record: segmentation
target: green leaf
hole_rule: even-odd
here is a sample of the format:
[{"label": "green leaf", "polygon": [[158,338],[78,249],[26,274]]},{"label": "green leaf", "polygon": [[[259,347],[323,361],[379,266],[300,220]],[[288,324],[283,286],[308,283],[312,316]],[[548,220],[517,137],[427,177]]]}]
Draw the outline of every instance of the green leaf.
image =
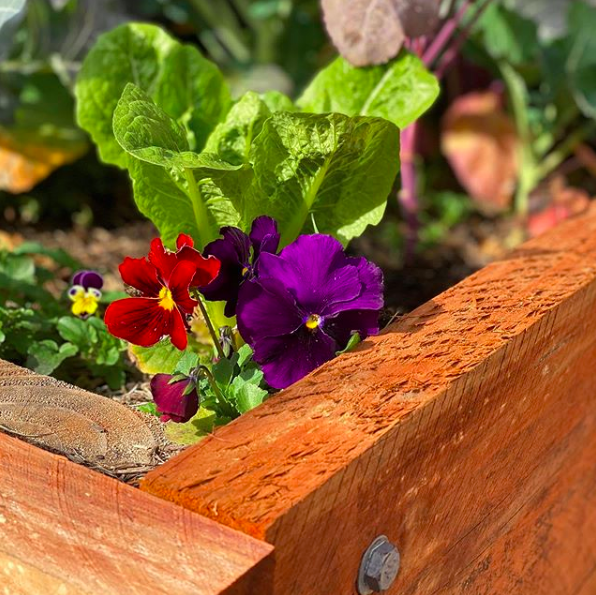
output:
[{"label": "green leaf", "polygon": [[168,422],[165,426],[165,433],[167,438],[172,442],[182,445],[190,445],[195,443],[212,432],[215,425],[216,419],[215,413],[207,409],[201,407],[196,415],[189,421],[185,423]]},{"label": "green leaf", "polygon": [[186,352],[182,352],[172,345],[169,339],[165,339],[151,347],[143,347],[132,345],[130,347],[134,361],[139,370],[146,374],[156,374],[160,373],[169,374],[173,374],[176,369],[177,364]]},{"label": "green leaf", "polygon": [[235,365],[232,361],[226,358],[223,358],[216,362],[213,366],[211,371],[215,380],[220,387],[224,389],[229,385],[232,379]]},{"label": "green leaf", "polygon": [[336,112],[352,116],[360,115],[385,118],[400,128],[404,128],[417,119],[432,105],[438,96],[440,89],[437,79],[425,67],[419,58],[409,53],[403,53],[387,65],[362,68],[352,66],[340,56],[317,75],[296,103],[303,111],[318,113]]},{"label": "green leaf", "polygon": [[179,360],[174,370],[174,374],[181,374],[185,376],[189,376],[192,370],[198,365],[199,361],[199,355],[192,351],[188,351],[183,352],[182,356]]},{"label": "green leaf", "polygon": [[541,46],[538,39],[538,29],[536,23],[516,12],[496,3],[491,3],[483,14],[477,26],[482,33],[484,47],[491,57],[497,60],[505,59],[509,64],[518,65],[532,63],[538,58],[538,51]]},{"label": "green leaf", "polygon": [[272,114],[265,101],[260,98],[258,94],[251,92],[247,92],[242,97],[230,110],[225,120],[219,124],[209,138],[205,147],[205,151],[216,154],[224,160],[232,164],[237,165],[248,163],[252,141],[260,132],[264,122]]},{"label": "green leaf", "polygon": [[157,26],[140,24],[126,24],[100,36],[84,61],[77,79],[75,90],[77,102],[77,118],[79,125],[89,133],[98,147],[99,153],[103,161],[126,168],[127,157],[113,136],[112,127],[112,118],[114,110],[127,83],[132,82],[146,91],[155,91],[165,57],[177,46],[176,42]]},{"label": "green leaf", "polygon": [[157,104],[168,114],[184,126],[187,132],[190,149],[201,151],[209,135],[215,127],[224,117],[231,105],[230,92],[222,74],[215,64],[203,57],[193,45],[176,45],[165,58],[162,65],[162,75],[158,83],[154,97]]},{"label": "green leaf", "polygon": [[4,259],[0,260],[0,272],[16,282],[35,283],[35,266],[32,259],[24,255],[17,255],[8,253]]},{"label": "green leaf", "polygon": [[594,36],[594,30],[596,26],[596,7],[589,6],[583,2],[576,1],[569,4],[569,41],[570,45],[566,65],[567,76],[574,96],[577,103],[584,115],[590,118],[596,118],[596,40]]},{"label": "green leaf", "polygon": [[64,360],[77,354],[78,350],[76,346],[70,343],[64,343],[59,347],[55,341],[49,340],[44,340],[32,344],[28,350],[28,355],[27,366],[38,373],[47,375],[53,372]]},{"label": "green leaf", "polygon": [[388,196],[399,167],[399,131],[391,122],[378,118],[356,117],[352,118],[339,114],[318,115],[280,112],[272,115],[265,123],[261,132],[253,143],[251,154],[255,175],[260,191],[248,205],[247,221],[264,213],[277,219],[284,244],[291,242],[301,233],[312,230],[311,213],[313,213],[320,232],[333,235],[345,243],[362,233],[369,224],[377,224],[383,216]]},{"label": "green leaf", "polygon": [[81,127],[88,131],[98,147],[101,158],[106,162],[126,168],[128,159],[113,135],[112,117],[117,104],[127,83],[133,83],[148,94],[185,131],[187,146],[200,152],[207,136],[227,111],[230,103],[230,93],[219,70],[192,46],[182,46],[158,27],[151,25],[132,23],[120,26],[100,37],[85,59],[78,77],[75,92],[77,100],[77,118]]},{"label": "green leaf", "polygon": [[346,353],[352,350],[361,342],[361,338],[358,332],[353,332],[345,348],[341,350],[336,352],[336,356]]},{"label": "green leaf", "polygon": [[232,384],[231,391],[235,399],[237,408],[240,413],[245,413],[261,404],[268,395],[267,391],[252,383],[244,381],[241,377],[237,377]]},{"label": "green leaf", "polygon": [[237,365],[242,369],[251,359],[253,355],[253,349],[247,344],[243,344],[238,350],[238,360]]},{"label": "green leaf", "polygon": [[272,90],[261,94],[260,97],[272,113],[280,111],[285,111],[292,112],[297,111],[297,108],[289,97],[278,91]]},{"label": "green leaf", "polygon": [[147,414],[149,415],[158,416],[160,415],[154,402],[149,402],[136,406],[137,410]]},{"label": "green leaf", "polygon": [[59,319],[57,323],[57,329],[61,337],[65,340],[75,345],[82,351],[89,348],[91,344],[97,341],[97,332],[93,326],[87,324],[87,322],[78,318],[70,316],[64,316]]},{"label": "green leaf", "polygon": [[[240,222],[245,197],[250,196],[253,173],[249,167],[231,171],[202,168],[183,175],[174,170],[148,163],[131,157],[129,165],[129,173],[133,181],[134,199],[140,211],[156,225],[165,244],[173,247],[178,234],[183,232],[191,235],[200,250],[208,242],[218,237],[220,227],[227,225],[237,226]],[[189,183],[193,185],[194,196],[189,188]]]},{"label": "green leaf", "polygon": [[252,172],[249,165],[231,165],[215,155],[205,152],[200,154],[187,150],[188,146],[182,129],[138,87],[129,84],[125,89],[114,114],[114,135],[125,151],[131,155],[128,165],[133,184],[135,200],[140,210],[156,224],[166,244],[172,244],[180,232],[190,233],[200,247],[219,236],[220,226],[237,224],[241,217],[240,212],[251,188]]}]

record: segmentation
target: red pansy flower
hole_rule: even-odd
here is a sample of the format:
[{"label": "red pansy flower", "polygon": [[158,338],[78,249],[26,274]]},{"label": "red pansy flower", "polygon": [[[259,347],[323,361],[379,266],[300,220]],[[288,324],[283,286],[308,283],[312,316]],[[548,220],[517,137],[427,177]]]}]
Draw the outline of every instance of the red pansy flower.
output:
[{"label": "red pansy flower", "polygon": [[126,257],[119,269],[123,282],[140,292],[140,297],[131,297],[115,301],[106,309],[105,322],[110,333],[133,344],[146,347],[154,345],[164,336],[169,335],[174,346],[181,350],[185,349],[188,343],[186,316],[191,315],[198,302],[189,296],[189,287],[205,287],[219,274],[220,261],[213,257],[204,258],[193,246],[193,239],[184,234],[180,234],[177,241],[178,252],[166,251],[160,238],[153,239],[147,259]]}]

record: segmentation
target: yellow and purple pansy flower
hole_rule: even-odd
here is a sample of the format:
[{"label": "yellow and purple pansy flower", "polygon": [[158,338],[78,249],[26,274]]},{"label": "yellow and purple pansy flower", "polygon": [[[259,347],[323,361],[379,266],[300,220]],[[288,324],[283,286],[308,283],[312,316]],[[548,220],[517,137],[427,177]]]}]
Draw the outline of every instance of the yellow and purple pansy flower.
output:
[{"label": "yellow and purple pansy flower", "polygon": [[68,296],[73,303],[71,309],[73,315],[82,318],[86,318],[94,314],[97,310],[102,295],[100,290],[103,286],[103,279],[101,275],[95,271],[91,270],[82,270],[75,273],[72,279],[72,284],[68,292]]}]

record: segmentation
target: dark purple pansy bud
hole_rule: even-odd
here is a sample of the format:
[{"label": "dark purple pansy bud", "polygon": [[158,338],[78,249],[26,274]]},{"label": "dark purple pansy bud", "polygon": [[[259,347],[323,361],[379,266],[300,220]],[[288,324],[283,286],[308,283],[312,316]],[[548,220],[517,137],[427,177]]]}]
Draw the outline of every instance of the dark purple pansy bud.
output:
[{"label": "dark purple pansy bud", "polygon": [[280,238],[275,220],[266,216],[260,216],[253,221],[251,231],[248,235],[238,228],[232,227],[224,227],[220,231],[223,237],[208,244],[204,251],[204,256],[215,256],[221,263],[221,268],[218,276],[206,287],[200,290],[208,301],[226,301],[226,306],[224,312],[226,316],[231,317],[235,315],[238,296],[240,287],[246,280],[254,277],[260,255],[264,253],[275,253],[278,249]]},{"label": "dark purple pansy bud", "polygon": [[93,288],[100,290],[103,286],[104,281],[102,276],[95,271],[91,270],[82,270],[75,273],[72,279],[71,284],[75,286],[81,286],[86,289]]},{"label": "dark purple pansy bud", "polygon": [[174,380],[173,376],[168,374],[156,374],[151,381],[150,386],[154,401],[160,416],[161,421],[171,421],[179,423],[183,423],[189,421],[198,412],[199,404],[198,394],[195,386],[190,378],[184,378],[178,381]]}]

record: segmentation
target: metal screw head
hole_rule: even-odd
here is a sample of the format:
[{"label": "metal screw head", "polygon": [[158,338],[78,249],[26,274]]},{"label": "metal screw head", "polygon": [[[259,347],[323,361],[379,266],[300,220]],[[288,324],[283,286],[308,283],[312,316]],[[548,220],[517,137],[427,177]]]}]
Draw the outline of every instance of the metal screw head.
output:
[{"label": "metal screw head", "polygon": [[400,566],[400,555],[396,547],[390,543],[387,537],[383,535],[376,538],[366,551],[363,556],[360,567],[357,586],[360,595],[368,595],[385,591],[392,585],[398,574]]}]

